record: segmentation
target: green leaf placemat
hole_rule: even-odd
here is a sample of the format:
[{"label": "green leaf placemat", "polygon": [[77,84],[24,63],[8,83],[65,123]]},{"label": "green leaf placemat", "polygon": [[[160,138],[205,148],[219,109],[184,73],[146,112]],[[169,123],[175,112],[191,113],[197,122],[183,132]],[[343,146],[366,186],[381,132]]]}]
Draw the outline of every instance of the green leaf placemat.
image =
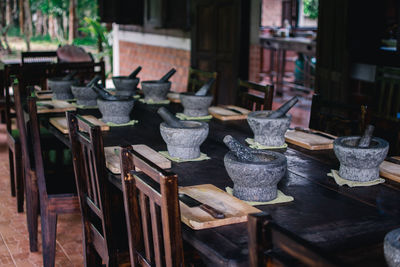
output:
[{"label": "green leaf placemat", "polygon": [[91,106],[79,105],[76,103],[72,103],[70,104],[80,109],[96,109],[99,107],[97,106]]},{"label": "green leaf placemat", "polygon": [[[290,202],[294,200],[295,199],[291,196],[285,195],[282,191],[278,190],[277,195],[278,196],[274,199],[266,202],[248,201],[243,200],[243,201],[252,206],[261,205],[266,205],[283,203]],[[230,187],[226,187],[225,189],[228,194],[233,195],[233,189]]]},{"label": "green leaf placemat", "polygon": [[376,180],[365,182],[353,181],[345,179],[341,177],[340,176],[337,170],[331,170],[331,172],[327,174],[327,176],[332,177],[339,186],[347,185],[350,187],[361,187],[377,185],[377,184],[384,183],[385,181],[385,179],[381,178],[376,179]]},{"label": "green leaf placemat", "polygon": [[137,121],[139,120],[132,120],[126,123],[121,124],[117,124],[112,122],[106,122],[107,125],[111,127],[120,127],[134,125],[139,122]]},{"label": "green leaf placemat", "polygon": [[150,104],[169,104],[170,102],[170,100],[166,99],[168,100],[155,101],[151,99],[147,100],[143,99],[139,99],[139,100],[141,103]]},{"label": "green leaf placemat", "polygon": [[246,138],[245,140],[249,145],[250,148],[262,150],[263,149],[283,149],[288,147],[287,143],[279,147],[266,146],[262,145],[257,142],[255,142],[253,138]]},{"label": "green leaf placemat", "polygon": [[159,151],[160,154],[166,158],[172,161],[179,163],[185,162],[200,161],[207,160],[211,158],[206,155],[207,154],[202,153],[199,155],[201,156],[195,159],[184,159],[173,157],[170,156],[168,152],[169,151]]},{"label": "green leaf placemat", "polygon": [[178,118],[181,120],[208,120],[212,119],[212,115],[201,116],[199,117],[194,117],[188,116],[182,113],[177,113],[176,116]]}]

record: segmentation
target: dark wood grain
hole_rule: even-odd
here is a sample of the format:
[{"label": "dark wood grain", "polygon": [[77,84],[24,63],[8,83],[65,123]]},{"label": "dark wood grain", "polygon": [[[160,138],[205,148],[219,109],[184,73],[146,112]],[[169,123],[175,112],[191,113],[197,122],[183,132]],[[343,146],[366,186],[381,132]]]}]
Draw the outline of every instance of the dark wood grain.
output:
[{"label": "dark wood grain", "polygon": [[[329,254],[350,265],[357,266],[378,266],[384,264],[382,243],[385,233],[400,226],[399,209],[396,205],[400,200],[399,187],[386,183],[370,187],[360,188],[340,187],[325,175],[331,168],[338,168],[338,163],[331,151],[321,151],[317,152],[302,150],[294,146],[289,148],[284,152],[288,160],[288,172],[277,187],[286,194],[295,197],[293,202],[281,204],[260,206],[258,208],[270,214],[275,222]],[[228,133],[242,142],[252,134],[246,121],[226,122],[211,120],[209,124],[210,130],[208,138],[201,146],[201,151],[210,156],[210,160],[197,162],[173,163],[171,170],[179,176],[178,185],[183,186],[210,183],[222,189],[233,184],[225,170],[223,158],[228,150],[222,142],[223,137]],[[204,230],[195,231],[182,224],[183,239],[193,246],[215,266],[246,266],[248,258],[246,224],[242,223]],[[167,150],[159,132],[160,119],[156,114],[157,107],[136,103],[130,118],[140,120],[137,125],[126,127],[112,127],[110,131],[104,133],[104,145],[116,145],[145,144],[156,150]],[[121,179],[109,173],[109,181],[121,190]],[[174,112],[182,111],[180,105],[168,105],[169,109]],[[79,113],[96,113],[88,110],[78,110]],[[69,137],[64,137],[66,144]]]}]

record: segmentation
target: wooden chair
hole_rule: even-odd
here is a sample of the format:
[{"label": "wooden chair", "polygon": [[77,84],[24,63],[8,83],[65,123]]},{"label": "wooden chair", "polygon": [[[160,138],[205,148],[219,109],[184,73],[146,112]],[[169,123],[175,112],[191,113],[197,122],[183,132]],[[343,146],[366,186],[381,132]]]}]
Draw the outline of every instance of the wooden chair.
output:
[{"label": "wooden chair", "polygon": [[249,246],[249,262],[251,267],[272,266],[303,266],[324,267],[343,266],[342,264],[338,264],[337,260],[325,254],[317,248],[305,240],[295,235],[272,221],[270,216],[266,213],[262,212],[263,213],[249,214],[248,217],[248,226],[249,238],[248,242]]},{"label": "wooden chair", "polygon": [[375,135],[386,139],[390,144],[390,153],[396,155],[400,152],[400,74],[400,68],[382,67],[377,68],[376,83],[376,87],[374,97],[377,100],[369,111],[369,116],[373,124],[376,126]]},{"label": "wooden chair", "polygon": [[274,86],[270,85],[265,85],[265,86],[248,81],[244,81],[239,79],[238,81],[239,91],[239,105],[252,111],[257,110],[272,110],[272,104],[274,92]]},{"label": "wooden chair", "polygon": [[126,242],[117,242],[117,232],[123,232],[121,229],[126,229],[122,218],[122,226],[115,227],[116,220],[112,220],[112,211],[119,205],[113,201],[107,180],[103,141],[100,127],[92,124],[80,116],[70,112],[67,113],[69,129],[69,134],[72,145],[72,149],[74,161],[74,169],[82,216],[84,243],[85,266],[101,266],[102,262],[107,266],[117,266],[122,263],[129,263],[128,246]]},{"label": "wooden chair", "polygon": [[214,98],[213,101],[214,103],[218,103],[217,100],[218,94],[217,90],[218,80],[218,76],[217,72],[209,72],[192,68],[189,69],[188,82],[187,91],[190,92],[195,92],[201,88],[210,78],[214,78],[216,80],[215,81],[210,90],[210,91]]},{"label": "wooden chair", "polygon": [[[130,254],[132,267],[138,265],[144,266],[184,266],[184,254],[181,230],[180,211],[178,197],[178,180],[177,175],[162,169],[129,147],[121,149],[121,176],[124,199],[125,210],[127,222]],[[135,168],[141,170],[141,173],[135,172]]]},{"label": "wooden chair", "polygon": [[[31,146],[27,146],[33,148],[34,161],[34,171],[30,172],[31,185],[35,186],[36,183],[39,199],[41,222],[43,261],[45,267],[54,266],[55,262],[56,240],[57,218],[58,214],[73,213],[79,212],[79,203],[76,191],[76,186],[74,181],[72,168],[65,167],[54,170],[47,169],[48,165],[43,159],[41,139],[39,128],[39,119],[37,113],[36,99],[28,96],[28,109],[30,121],[29,120],[31,135]],[[36,188],[30,189],[34,192]]]}]

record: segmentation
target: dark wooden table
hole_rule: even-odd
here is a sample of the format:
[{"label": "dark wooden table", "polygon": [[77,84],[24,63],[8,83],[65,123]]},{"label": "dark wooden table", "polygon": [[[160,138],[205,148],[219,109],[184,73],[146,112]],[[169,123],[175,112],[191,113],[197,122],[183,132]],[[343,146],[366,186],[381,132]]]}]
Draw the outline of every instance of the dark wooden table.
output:
[{"label": "dark wooden table", "polygon": [[[320,151],[310,151],[294,146],[290,146],[284,153],[288,161],[288,172],[278,185],[281,191],[295,198],[293,202],[281,204],[257,206],[262,210],[268,212],[277,223],[335,256],[345,263],[352,266],[385,266],[383,251],[383,236],[392,229],[400,227],[400,184],[388,182],[380,185],[358,188],[340,187],[326,174],[333,168],[338,169],[338,163],[332,150]],[[211,133],[201,147],[201,151],[209,155],[211,159],[206,161],[181,163],[172,163],[172,171],[178,174],[179,186],[185,186],[210,183],[222,189],[233,184],[224,168],[223,157],[228,150],[222,142],[224,135],[230,134],[243,142],[245,138],[253,136],[246,121],[222,122],[212,119],[209,124]],[[196,231],[183,224],[183,238],[204,255],[212,266],[247,266],[247,230],[245,222],[216,228]],[[131,118],[139,120],[138,125],[126,127],[112,127],[110,131],[104,133],[105,146],[139,144],[145,144],[156,150],[167,150],[159,132],[159,124],[161,120],[156,113],[158,106],[146,105],[136,102]],[[62,134],[49,124],[48,129],[67,145],[69,141],[67,136]],[[109,182],[121,189],[120,177],[109,173]],[[98,110],[77,110],[82,114],[91,114],[100,117]],[[180,105],[172,104],[167,107],[172,111],[181,111]]]}]

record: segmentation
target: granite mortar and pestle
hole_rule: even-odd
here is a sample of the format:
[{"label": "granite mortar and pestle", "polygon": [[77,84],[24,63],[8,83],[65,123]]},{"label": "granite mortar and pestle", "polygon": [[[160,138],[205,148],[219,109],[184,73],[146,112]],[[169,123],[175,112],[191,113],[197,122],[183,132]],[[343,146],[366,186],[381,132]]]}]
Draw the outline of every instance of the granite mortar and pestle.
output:
[{"label": "granite mortar and pestle", "polygon": [[133,96],[134,94],[140,79],[136,77],[139,72],[141,71],[142,67],[138,66],[130,75],[126,76],[116,76],[112,77],[112,80],[115,86],[116,92],[117,95],[126,96]]},{"label": "granite mortar and pestle", "polygon": [[97,103],[99,109],[103,116],[102,119],[105,122],[109,122],[119,124],[128,123],[130,120],[130,113],[134,105],[134,100],[132,97],[120,96],[115,96],[111,94],[105,90],[95,85],[94,84],[91,88],[98,94]]},{"label": "granite mortar and pestle", "polygon": [[362,137],[358,136],[350,136],[340,137],[335,140],[333,144],[334,152],[340,163],[339,174],[342,178],[349,180],[361,182],[366,182],[375,180],[379,178],[379,167],[386,157],[389,147],[388,142],[380,138],[372,137],[374,126],[368,125]]},{"label": "granite mortar and pestle", "polygon": [[397,228],[387,233],[384,239],[384,253],[386,261],[389,267],[399,267],[400,265],[400,228]]},{"label": "granite mortar and pestle", "polygon": [[52,98],[56,100],[62,100],[73,99],[73,95],[71,90],[71,86],[74,85],[78,85],[79,81],[73,78],[76,75],[77,71],[71,71],[69,74],[64,77],[59,77],[49,78],[47,79],[47,83],[48,89],[53,91],[53,96]]},{"label": "granite mortar and pestle", "polygon": [[286,157],[280,153],[272,151],[258,150],[253,150],[243,145],[231,136],[227,135],[223,140],[230,150],[224,157],[224,164],[228,174],[234,183],[233,192],[234,196],[242,200],[263,202],[272,200],[277,197],[277,185],[278,183],[286,173],[287,165]]},{"label": "granite mortar and pestle", "polygon": [[196,93],[180,93],[180,99],[184,109],[183,113],[187,116],[194,117],[208,116],[208,109],[211,104],[213,99],[213,95],[207,95],[207,94],[215,80],[214,78],[210,78],[208,82],[201,87]]},{"label": "granite mortar and pestle", "polygon": [[183,159],[195,159],[200,157],[200,146],[208,136],[209,128],[208,124],[204,122],[194,121],[181,121],[169,112],[165,107],[160,107],[157,112],[164,120],[160,125],[160,132],[163,139],[166,142],[169,155],[172,157]]},{"label": "granite mortar and pestle", "polygon": [[144,100],[162,101],[167,99],[167,95],[171,87],[171,83],[172,82],[168,81],[176,71],[173,67],[169,72],[164,75],[160,80],[148,81],[142,81],[141,83],[141,87],[144,94]]},{"label": "granite mortar and pestle", "polygon": [[247,119],[248,123],[254,134],[254,141],[264,146],[277,147],[283,146],[285,143],[285,134],[290,125],[291,121],[291,115],[285,115],[298,101],[297,95],[291,99],[285,103],[278,109],[274,111],[270,111],[266,110],[262,111],[256,111],[249,113]]},{"label": "granite mortar and pestle", "polygon": [[97,99],[98,95],[97,92],[92,89],[92,86],[98,83],[98,81],[102,78],[98,75],[97,74],[90,82],[84,86],[80,86],[74,85],[71,86],[71,90],[73,95],[77,100],[76,104],[80,105],[87,106],[96,106],[97,104]]}]

